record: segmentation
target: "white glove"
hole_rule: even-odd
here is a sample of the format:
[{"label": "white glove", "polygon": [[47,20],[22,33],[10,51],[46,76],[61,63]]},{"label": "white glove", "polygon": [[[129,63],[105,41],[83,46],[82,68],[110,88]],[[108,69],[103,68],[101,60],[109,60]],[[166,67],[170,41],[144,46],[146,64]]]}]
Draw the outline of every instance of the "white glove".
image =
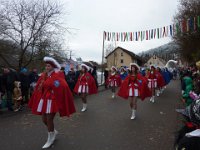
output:
[{"label": "white glove", "polygon": [[193,131],[185,134],[186,137],[200,137],[200,129],[197,129]]}]

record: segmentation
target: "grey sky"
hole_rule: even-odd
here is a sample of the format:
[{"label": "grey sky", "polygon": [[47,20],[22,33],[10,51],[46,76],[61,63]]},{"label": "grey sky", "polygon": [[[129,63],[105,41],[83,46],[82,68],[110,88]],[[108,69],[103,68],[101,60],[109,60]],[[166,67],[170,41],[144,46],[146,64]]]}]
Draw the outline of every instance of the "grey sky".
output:
[{"label": "grey sky", "polygon": [[[68,41],[68,45],[70,49],[74,50],[75,56],[80,57],[84,60],[93,60],[101,62],[102,44],[102,39],[103,31],[124,32],[137,31],[155,28],[160,27],[171,24],[174,16],[177,10],[177,6],[178,2],[177,0],[61,0],[65,3],[67,3],[66,8],[69,13],[66,19],[69,27],[80,29],[78,30],[73,30],[74,36],[68,35],[67,37]],[[168,38],[163,38],[163,39],[138,42],[128,42],[124,43],[120,42],[116,43],[118,47],[119,45],[135,53],[138,53],[149,49],[154,48],[169,42],[172,39]],[[106,44],[110,44],[107,41]]]}]

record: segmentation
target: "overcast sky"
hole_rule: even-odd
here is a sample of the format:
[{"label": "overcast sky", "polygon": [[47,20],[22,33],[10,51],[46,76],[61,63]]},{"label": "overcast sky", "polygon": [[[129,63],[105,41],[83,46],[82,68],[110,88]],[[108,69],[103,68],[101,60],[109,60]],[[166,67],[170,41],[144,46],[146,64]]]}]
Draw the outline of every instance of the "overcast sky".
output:
[{"label": "overcast sky", "polygon": [[[78,30],[70,30],[75,34],[71,35],[67,35],[66,37],[69,48],[74,51],[74,57],[80,57],[86,61],[90,60],[94,60],[101,63],[102,45],[102,41],[103,31],[120,32],[125,32],[145,30],[166,26],[171,24],[174,16],[177,10],[178,0],[62,0],[66,5],[65,7],[69,15],[65,19],[69,27],[77,29]],[[124,42],[126,43],[119,42],[115,44],[127,49],[137,54],[137,53],[153,48],[160,46],[167,43],[172,40],[169,38],[163,38],[163,39],[138,42]],[[107,41],[106,45],[110,43]]]}]

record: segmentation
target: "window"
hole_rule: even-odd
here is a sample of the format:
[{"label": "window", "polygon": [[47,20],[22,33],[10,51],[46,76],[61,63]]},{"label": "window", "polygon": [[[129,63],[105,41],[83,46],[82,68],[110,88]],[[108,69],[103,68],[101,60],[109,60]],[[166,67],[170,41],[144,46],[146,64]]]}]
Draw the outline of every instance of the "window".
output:
[{"label": "window", "polygon": [[121,59],[121,63],[124,63],[123,59]]},{"label": "window", "polygon": [[121,52],[121,56],[123,56],[123,52]]}]

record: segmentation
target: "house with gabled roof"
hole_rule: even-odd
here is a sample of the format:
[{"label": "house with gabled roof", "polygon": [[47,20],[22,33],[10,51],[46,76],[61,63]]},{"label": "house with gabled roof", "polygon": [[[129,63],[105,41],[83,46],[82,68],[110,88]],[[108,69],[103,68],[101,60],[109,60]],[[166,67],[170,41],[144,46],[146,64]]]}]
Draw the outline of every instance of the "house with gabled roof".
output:
[{"label": "house with gabled roof", "polygon": [[106,59],[107,64],[107,68],[112,68],[110,67],[114,66],[118,68],[123,67],[121,66],[125,66],[129,67],[130,63],[137,63],[140,67],[143,63],[142,58],[132,52],[128,50],[121,47],[118,47],[116,48],[105,57]]}]

